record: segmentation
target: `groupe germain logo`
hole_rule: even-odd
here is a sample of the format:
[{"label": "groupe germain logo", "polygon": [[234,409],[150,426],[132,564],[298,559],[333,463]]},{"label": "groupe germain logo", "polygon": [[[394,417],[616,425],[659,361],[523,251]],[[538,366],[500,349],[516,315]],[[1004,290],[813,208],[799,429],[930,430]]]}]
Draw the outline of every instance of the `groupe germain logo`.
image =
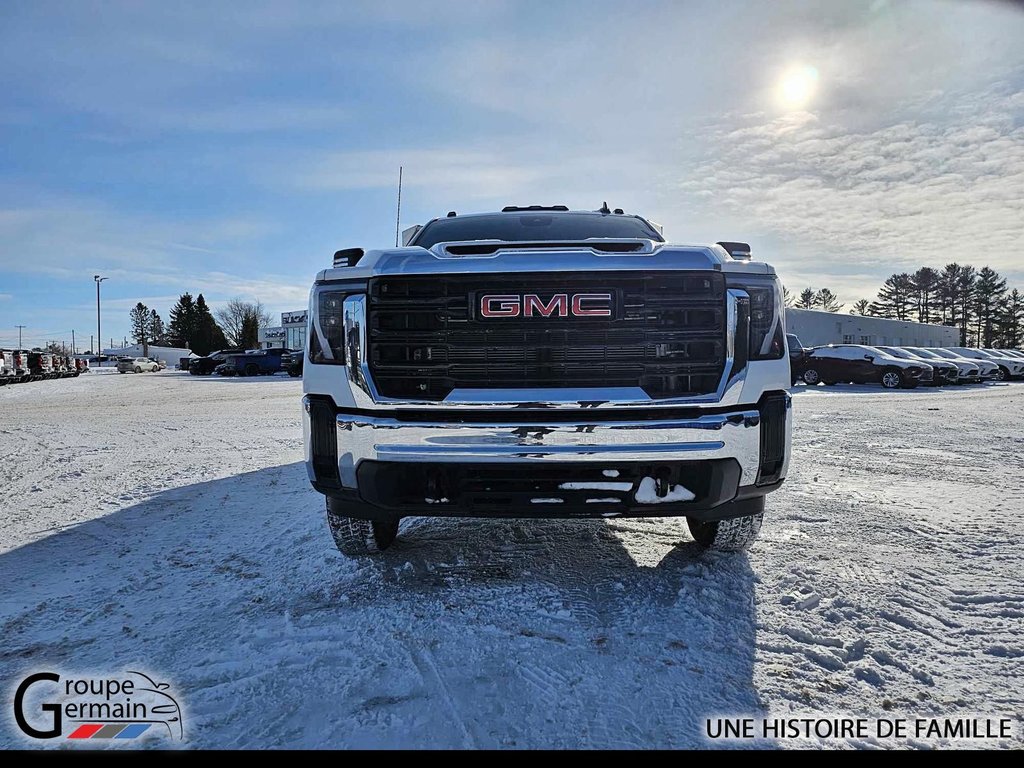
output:
[{"label": "groupe germain logo", "polygon": [[479,313],[482,318],[553,317],[561,318],[570,317],[612,317],[612,293],[557,293],[550,296],[546,300],[536,293],[522,294],[481,295],[479,303]]},{"label": "groupe germain logo", "polygon": [[119,744],[151,735],[181,741],[184,737],[181,709],[167,682],[159,682],[142,672],[130,671],[115,675],[91,676],[63,676],[55,672],[45,671],[31,674],[23,679],[16,690],[13,703],[14,715],[18,728],[30,738],[44,740],[52,739],[85,740],[113,740]]}]

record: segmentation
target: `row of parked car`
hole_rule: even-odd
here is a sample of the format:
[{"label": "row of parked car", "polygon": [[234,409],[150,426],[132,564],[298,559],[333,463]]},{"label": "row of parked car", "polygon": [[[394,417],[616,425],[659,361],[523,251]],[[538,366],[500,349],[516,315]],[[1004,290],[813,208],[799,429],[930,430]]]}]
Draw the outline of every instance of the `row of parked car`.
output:
[{"label": "row of parked car", "polygon": [[0,385],[61,378],[76,377],[89,370],[88,363],[84,360],[70,356],[24,350],[0,350]]},{"label": "row of parked car", "polygon": [[847,383],[877,383],[886,388],[912,388],[923,385],[973,384],[988,381],[1004,381],[1024,378],[1024,351],[1013,349],[983,349],[964,347],[938,348],[879,346],[852,344],[836,344],[805,348],[794,334],[787,334],[792,383],[802,382],[809,385]]},{"label": "row of parked car", "polygon": [[247,376],[272,375],[283,371],[294,377],[302,376],[303,352],[286,349],[264,349],[260,350],[222,349],[203,357],[181,358],[179,368],[197,376],[216,374],[223,376]]}]

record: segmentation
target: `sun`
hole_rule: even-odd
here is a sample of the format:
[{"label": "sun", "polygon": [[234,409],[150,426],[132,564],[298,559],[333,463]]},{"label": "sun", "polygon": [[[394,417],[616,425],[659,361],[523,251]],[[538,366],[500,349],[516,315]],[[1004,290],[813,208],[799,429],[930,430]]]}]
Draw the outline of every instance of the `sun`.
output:
[{"label": "sun", "polygon": [[790,68],[784,72],[778,83],[776,91],[777,100],[781,106],[791,109],[802,109],[810,102],[817,88],[819,77],[818,71],[814,66],[804,65]]}]

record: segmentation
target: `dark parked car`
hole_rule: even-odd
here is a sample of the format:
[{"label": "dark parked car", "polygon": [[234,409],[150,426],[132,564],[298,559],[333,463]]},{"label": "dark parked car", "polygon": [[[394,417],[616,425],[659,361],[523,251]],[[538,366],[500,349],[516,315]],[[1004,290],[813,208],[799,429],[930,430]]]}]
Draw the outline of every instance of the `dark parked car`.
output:
[{"label": "dark parked car", "polygon": [[253,350],[240,354],[230,355],[226,357],[221,365],[217,366],[217,373],[224,376],[236,375],[241,376],[272,375],[279,372],[283,369],[282,364],[282,357],[293,352],[289,349],[271,348],[273,349]]},{"label": "dark parked car", "polygon": [[786,334],[787,345],[789,352],[791,383],[795,385],[800,379],[804,368],[804,364],[809,350],[804,348],[798,337],[794,334]]},{"label": "dark parked car", "polygon": [[303,369],[304,351],[298,350],[282,355],[281,362],[282,369],[287,371],[290,377],[301,377],[303,373]]},{"label": "dark parked car", "polygon": [[874,347],[859,345],[829,345],[810,349],[804,364],[802,379],[809,385],[821,383],[831,385],[842,382],[863,383],[879,383],[886,388],[913,388],[924,382],[930,382],[933,377],[933,368],[922,360],[907,360],[889,355]]},{"label": "dark parked car", "polygon": [[934,386],[939,386],[958,383],[959,377],[959,367],[951,361],[936,359],[926,359],[922,356],[907,349],[899,347],[879,346],[876,348],[891,356],[906,360],[916,360],[926,363],[932,367],[934,371],[933,379],[930,383]]},{"label": "dark parked car", "polygon": [[189,373],[193,375],[209,375],[213,373],[215,368],[221,364],[228,356],[238,354],[244,353],[244,350],[234,348],[216,351],[205,357],[192,358],[188,366]]}]

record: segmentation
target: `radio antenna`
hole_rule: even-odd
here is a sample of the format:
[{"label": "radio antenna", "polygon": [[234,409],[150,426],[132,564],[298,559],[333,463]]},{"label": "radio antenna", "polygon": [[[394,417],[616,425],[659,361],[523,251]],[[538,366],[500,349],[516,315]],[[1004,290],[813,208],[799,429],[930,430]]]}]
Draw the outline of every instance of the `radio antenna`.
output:
[{"label": "radio antenna", "polygon": [[396,218],[395,241],[395,247],[399,247],[399,235],[401,211],[402,186],[403,174],[403,168],[401,165],[399,171],[398,192]]}]

